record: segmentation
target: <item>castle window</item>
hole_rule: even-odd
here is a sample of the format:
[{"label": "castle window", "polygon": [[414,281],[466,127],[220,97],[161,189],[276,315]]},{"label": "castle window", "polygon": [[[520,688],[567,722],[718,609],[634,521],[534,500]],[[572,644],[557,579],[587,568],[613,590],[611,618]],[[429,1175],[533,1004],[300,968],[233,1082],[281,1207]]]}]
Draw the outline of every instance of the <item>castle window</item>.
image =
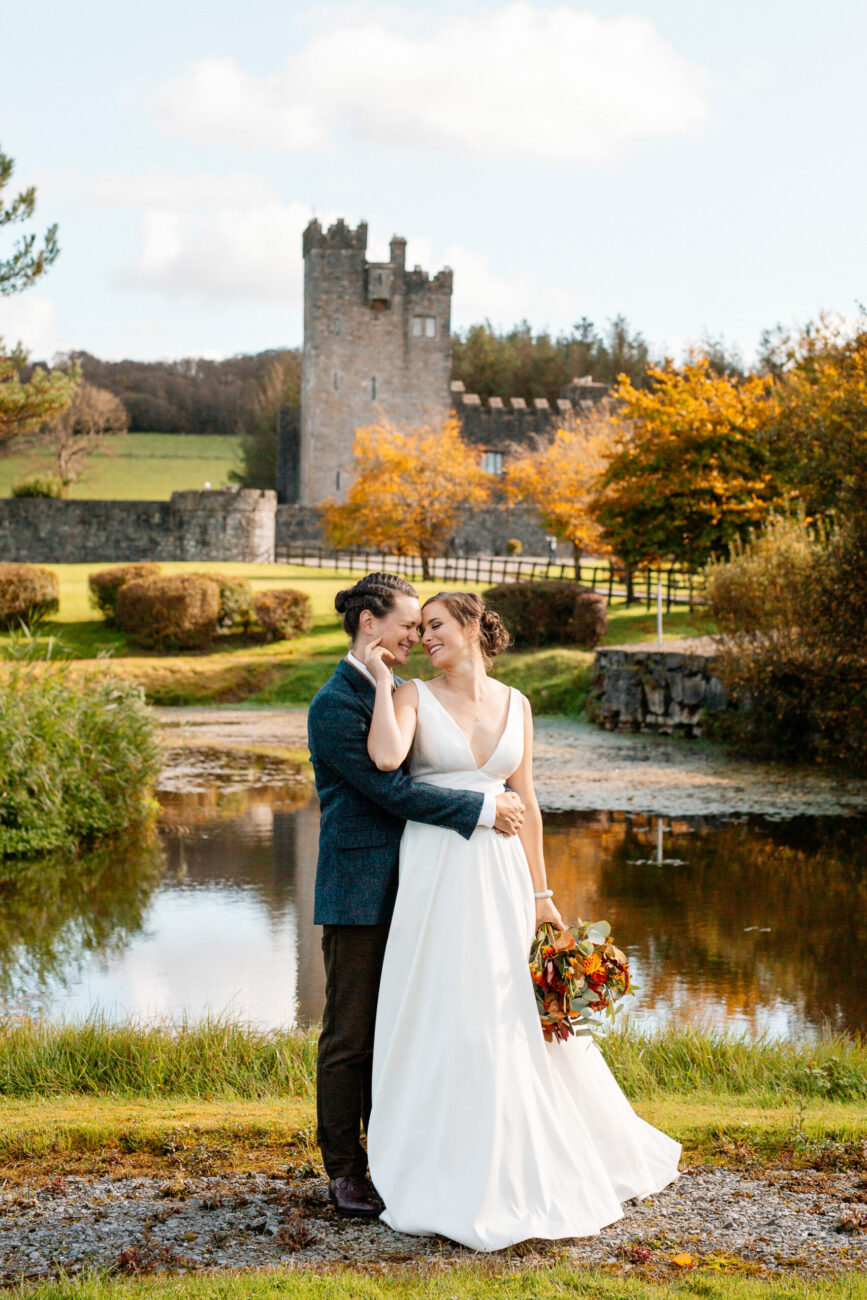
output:
[{"label": "castle window", "polygon": [[371,376],[371,399],[374,400],[376,399],[376,378]]},{"label": "castle window", "polygon": [[341,332],[341,316],[337,314],[334,318],[333,326],[335,335],[339,335]]},{"label": "castle window", "polygon": [[333,375],[333,383],[334,389],[336,392],[339,388],[339,378],[338,373],[336,370]]},{"label": "castle window", "polygon": [[503,458],[502,453],[489,451],[484,453],[481,460],[481,468],[483,472],[493,474],[500,474],[502,471],[502,464]]},{"label": "castle window", "polygon": [[436,317],[432,316],[414,316],[412,319],[412,337],[419,337],[435,338],[437,334],[437,324]]}]

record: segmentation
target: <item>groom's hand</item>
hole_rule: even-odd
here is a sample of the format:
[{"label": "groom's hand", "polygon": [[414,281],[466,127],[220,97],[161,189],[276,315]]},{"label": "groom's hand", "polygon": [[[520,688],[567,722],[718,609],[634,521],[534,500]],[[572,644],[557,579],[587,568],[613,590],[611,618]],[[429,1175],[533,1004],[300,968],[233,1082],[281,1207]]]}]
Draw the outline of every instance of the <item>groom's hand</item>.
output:
[{"label": "groom's hand", "polygon": [[362,651],[362,661],[377,681],[384,679],[394,680],[391,667],[396,661],[395,656],[383,646],[381,638],[376,638]]},{"label": "groom's hand", "polygon": [[509,836],[516,835],[523,825],[525,810],[525,806],[517,794],[512,791],[508,791],[496,796],[496,813],[494,829],[502,834]]}]

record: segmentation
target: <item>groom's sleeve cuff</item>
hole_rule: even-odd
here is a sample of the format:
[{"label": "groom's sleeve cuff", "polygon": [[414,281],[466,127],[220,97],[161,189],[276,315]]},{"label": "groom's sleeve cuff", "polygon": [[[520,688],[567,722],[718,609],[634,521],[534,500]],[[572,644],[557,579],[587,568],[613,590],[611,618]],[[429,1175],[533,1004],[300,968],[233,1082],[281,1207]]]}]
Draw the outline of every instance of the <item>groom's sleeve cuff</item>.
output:
[{"label": "groom's sleeve cuff", "polygon": [[493,828],[495,824],[496,814],[496,799],[494,795],[490,793],[486,793],[477,825],[478,827]]}]

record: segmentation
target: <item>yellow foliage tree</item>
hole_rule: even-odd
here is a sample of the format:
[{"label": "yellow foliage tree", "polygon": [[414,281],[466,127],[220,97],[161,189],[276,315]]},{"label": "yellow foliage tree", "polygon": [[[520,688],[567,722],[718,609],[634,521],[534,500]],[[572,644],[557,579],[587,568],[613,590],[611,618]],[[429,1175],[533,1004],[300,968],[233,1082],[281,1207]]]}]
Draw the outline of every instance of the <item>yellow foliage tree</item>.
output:
[{"label": "yellow foliage tree", "polygon": [[615,393],[619,418],[632,426],[633,436],[612,459],[606,472],[598,512],[615,554],[629,566],[670,557],[690,565],[702,565],[710,556],[724,554],[732,540],[760,524],[783,494],[775,457],[777,401],[771,376],[750,375],[743,379],[717,372],[703,355],[695,355],[682,368],[667,360],[663,367],[649,367],[652,387],[638,390],[624,375]]},{"label": "yellow foliage tree", "polygon": [[594,514],[603,475],[614,453],[623,444],[624,434],[620,426],[605,413],[597,412],[583,420],[557,430],[552,442],[541,448],[518,457],[507,466],[504,476],[504,487],[509,504],[529,503],[539,512],[544,526],[556,535],[572,544],[576,563],[584,551],[603,554],[609,551],[601,526]]},{"label": "yellow foliage tree", "polygon": [[326,534],[335,546],[365,545],[390,549],[399,554],[419,554],[424,578],[430,578],[430,559],[443,552],[465,509],[485,506],[489,499],[489,477],[479,468],[480,455],[462,441],[458,419],[451,412],[441,426],[401,431],[385,423],[357,430],[354,446],[355,478],[344,502],[327,501],[323,514]]}]

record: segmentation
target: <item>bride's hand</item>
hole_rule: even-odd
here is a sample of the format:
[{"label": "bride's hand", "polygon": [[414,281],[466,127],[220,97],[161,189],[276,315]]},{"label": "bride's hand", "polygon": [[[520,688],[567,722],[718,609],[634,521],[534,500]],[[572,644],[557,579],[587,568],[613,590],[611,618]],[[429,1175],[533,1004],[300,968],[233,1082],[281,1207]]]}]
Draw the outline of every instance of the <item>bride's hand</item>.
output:
[{"label": "bride's hand", "polygon": [[362,661],[377,681],[393,678],[390,665],[396,662],[395,656],[381,644],[381,638],[377,638],[364,649]]},{"label": "bride's hand", "polygon": [[567,927],[551,898],[535,899],[536,927],[544,923],[552,924],[557,930],[564,931]]}]

